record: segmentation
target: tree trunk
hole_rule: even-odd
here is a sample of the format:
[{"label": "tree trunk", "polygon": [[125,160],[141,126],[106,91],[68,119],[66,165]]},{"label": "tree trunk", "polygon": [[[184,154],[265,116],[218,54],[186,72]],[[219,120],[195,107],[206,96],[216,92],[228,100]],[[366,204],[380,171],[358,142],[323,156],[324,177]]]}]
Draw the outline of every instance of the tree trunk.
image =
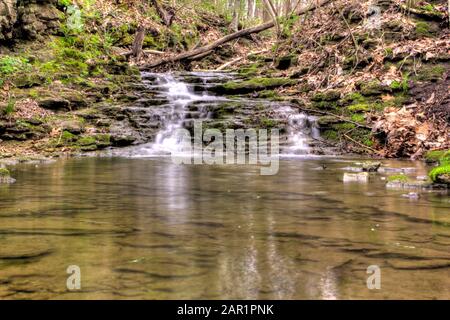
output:
[{"label": "tree trunk", "polygon": [[172,23],[174,18],[175,18],[175,13],[173,9],[171,8],[170,8],[167,10],[162,7],[158,2],[157,0],[151,0],[151,2],[155,8],[159,17],[160,17],[164,25],[168,27],[171,26]]},{"label": "tree trunk", "polygon": [[132,56],[139,60],[142,55],[143,50],[142,50],[145,34],[145,28],[141,25],[140,25],[137,30],[132,47]]},{"label": "tree trunk", "polygon": [[240,12],[241,0],[234,0],[233,13],[233,18],[231,24],[231,30],[235,32],[237,32],[239,28],[240,14]]}]

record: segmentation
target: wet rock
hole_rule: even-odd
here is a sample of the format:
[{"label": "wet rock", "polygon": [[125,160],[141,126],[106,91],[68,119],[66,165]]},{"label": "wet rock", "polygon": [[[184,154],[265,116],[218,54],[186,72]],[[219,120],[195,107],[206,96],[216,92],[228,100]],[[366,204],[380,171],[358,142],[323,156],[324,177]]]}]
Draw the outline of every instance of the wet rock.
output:
[{"label": "wet rock", "polygon": [[367,161],[362,163],[362,170],[366,172],[377,172],[378,170],[381,166],[381,162],[377,162]]},{"label": "wet rock", "polygon": [[387,188],[400,189],[439,189],[446,188],[442,185],[434,184],[428,181],[421,181],[406,179],[404,180],[397,180],[389,181],[386,185]]},{"label": "wet rock", "polygon": [[60,125],[63,131],[66,131],[71,133],[72,134],[77,135],[81,134],[84,130],[83,126],[82,125],[79,121],[66,121],[60,124]]},{"label": "wet rock", "polygon": [[362,172],[360,173],[344,173],[343,180],[344,183],[349,182],[368,182],[369,180],[369,174],[366,172]]},{"label": "wet rock", "polygon": [[17,0],[0,0],[0,40],[8,40],[12,39],[13,35],[13,27],[17,20]]},{"label": "wet rock", "polygon": [[0,184],[11,184],[15,182],[16,182],[16,180],[10,176],[10,171],[7,169],[3,167],[0,167]]},{"label": "wet rock", "polygon": [[413,167],[396,168],[388,167],[382,167],[377,171],[380,173],[402,173],[406,174],[415,172],[417,169]]},{"label": "wet rock", "polygon": [[412,199],[419,199],[420,197],[421,196],[417,193],[415,192],[411,192],[407,194],[404,194],[401,196],[407,198]]},{"label": "wet rock", "polygon": [[45,83],[46,79],[42,76],[34,74],[26,74],[15,77],[14,81],[14,85],[19,88],[30,88],[35,86],[39,86]]},{"label": "wet rock", "polygon": [[384,86],[379,80],[375,80],[368,82],[360,83],[360,90],[362,95],[367,96],[380,95],[391,90],[388,86]]},{"label": "wet rock", "polygon": [[112,136],[111,137],[111,142],[113,146],[117,147],[121,147],[128,146],[132,144],[136,141],[136,137],[127,135],[114,135]]},{"label": "wet rock", "polygon": [[208,90],[218,93],[225,94],[242,94],[271,89],[288,85],[293,85],[297,83],[297,81],[292,79],[284,78],[256,78],[246,81],[239,82],[235,81],[231,81],[224,84],[217,85],[216,87],[212,87]]},{"label": "wet rock", "polygon": [[61,98],[57,97],[54,97],[50,98],[44,98],[38,101],[38,105],[43,108],[55,111],[66,111],[70,110],[70,103],[68,100]]},{"label": "wet rock", "polygon": [[364,170],[360,167],[345,167],[343,168],[342,169],[342,170],[354,172],[361,172]]},{"label": "wet rock", "polygon": [[277,59],[275,63],[275,68],[279,70],[286,70],[290,68],[295,62],[296,58],[294,55],[287,55]]}]

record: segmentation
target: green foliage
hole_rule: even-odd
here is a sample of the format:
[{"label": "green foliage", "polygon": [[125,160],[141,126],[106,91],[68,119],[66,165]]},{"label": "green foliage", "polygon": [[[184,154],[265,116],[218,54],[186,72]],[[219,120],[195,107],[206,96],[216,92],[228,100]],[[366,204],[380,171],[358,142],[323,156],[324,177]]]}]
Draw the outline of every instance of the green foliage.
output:
[{"label": "green foliage", "polygon": [[433,66],[428,66],[424,67],[420,70],[418,75],[417,78],[422,81],[436,81],[442,78],[442,77],[445,72],[445,68],[441,65],[431,65]]},{"label": "green foliage", "polygon": [[24,70],[28,69],[30,65],[27,59],[22,57],[6,56],[0,58],[0,74],[4,75],[8,75]]},{"label": "green foliage", "polygon": [[67,7],[71,5],[72,5],[72,0],[58,0],[58,5],[62,7]]},{"label": "green foliage", "polygon": [[406,93],[409,89],[408,79],[408,75],[404,75],[402,81],[393,81],[390,86],[392,90],[397,91],[402,91]]}]

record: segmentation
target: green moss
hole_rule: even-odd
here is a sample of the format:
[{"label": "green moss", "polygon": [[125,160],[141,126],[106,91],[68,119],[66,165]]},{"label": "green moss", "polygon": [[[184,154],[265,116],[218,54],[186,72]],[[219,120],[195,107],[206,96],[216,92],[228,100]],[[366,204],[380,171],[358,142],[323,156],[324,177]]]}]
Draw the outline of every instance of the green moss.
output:
[{"label": "green moss", "polygon": [[446,152],[445,150],[433,150],[431,151],[427,151],[429,152],[425,153],[424,157],[427,163],[437,163]]},{"label": "green moss", "polygon": [[394,91],[400,91],[407,92],[409,89],[408,79],[407,77],[403,77],[405,78],[401,81],[396,81],[396,80],[391,83],[390,88]]},{"label": "green moss", "polygon": [[323,132],[323,137],[330,140],[338,140],[338,133],[334,130],[327,130]]},{"label": "green moss", "polygon": [[4,168],[0,168],[0,177],[6,177],[10,176],[10,171],[8,169]]},{"label": "green moss", "polygon": [[367,99],[362,95],[358,92],[354,92],[345,96],[341,101],[343,105],[352,104],[362,104],[366,103]]},{"label": "green moss", "polygon": [[61,135],[61,140],[65,142],[72,142],[77,140],[77,136],[67,131],[63,131]]},{"label": "green moss", "polygon": [[271,99],[275,99],[279,98],[279,96],[277,92],[273,90],[264,90],[266,91],[261,91],[258,95],[259,98]]},{"label": "green moss", "polygon": [[260,123],[260,127],[266,129],[270,129],[276,127],[278,124],[279,123],[275,120],[267,118],[263,118],[259,120]]},{"label": "green moss", "polygon": [[430,171],[429,176],[433,182],[437,183],[446,182],[450,181],[450,164],[447,163],[435,168]]},{"label": "green moss", "polygon": [[407,176],[402,174],[397,174],[399,175],[393,175],[388,177],[387,180],[390,182],[399,182],[406,183],[408,181],[408,177]]},{"label": "green moss", "polygon": [[271,89],[287,85],[293,85],[298,83],[294,80],[283,78],[255,78],[247,81],[237,82],[231,81],[212,89],[221,93],[232,94],[247,93],[264,90]]},{"label": "green moss", "polygon": [[380,95],[388,89],[384,87],[379,80],[372,80],[374,81],[365,82],[360,85],[361,89],[361,94],[365,96]]},{"label": "green moss", "polygon": [[442,79],[443,75],[444,74],[446,69],[441,65],[433,65],[431,66],[426,66],[421,69],[418,74],[417,79],[423,81],[437,81],[441,79]]},{"label": "green moss", "polygon": [[336,90],[328,90],[328,91],[316,93],[311,99],[313,101],[319,102],[322,101],[335,101],[340,99],[340,92]]},{"label": "green moss", "polygon": [[85,136],[78,139],[78,145],[83,146],[87,146],[91,145],[96,144],[96,140],[95,137],[91,136]]},{"label": "green moss", "polygon": [[367,112],[371,110],[371,108],[369,104],[354,104],[356,105],[351,105],[347,107],[348,110],[352,112]]},{"label": "green moss", "polygon": [[353,114],[351,118],[352,121],[360,123],[365,123],[365,116],[362,114]]},{"label": "green moss", "polygon": [[353,129],[356,128],[356,125],[352,123],[344,122],[346,123],[340,123],[332,125],[332,128],[338,131],[348,131]]},{"label": "green moss", "polygon": [[430,27],[428,23],[423,21],[417,21],[415,27],[415,33],[418,35],[423,36],[427,36],[427,37],[431,36],[430,29]]},{"label": "green moss", "polygon": [[7,115],[11,115],[15,110],[15,100],[11,99],[9,99],[6,106],[3,111],[4,114]]}]

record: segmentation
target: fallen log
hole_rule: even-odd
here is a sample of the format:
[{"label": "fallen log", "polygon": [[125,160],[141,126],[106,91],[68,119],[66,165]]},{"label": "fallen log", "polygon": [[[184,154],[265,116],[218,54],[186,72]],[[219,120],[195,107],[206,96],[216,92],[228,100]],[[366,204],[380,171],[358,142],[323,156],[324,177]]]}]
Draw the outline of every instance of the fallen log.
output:
[{"label": "fallen log", "polygon": [[[269,29],[275,26],[275,23],[272,21],[257,26],[241,30],[221,38],[205,46],[167,58],[161,59],[155,62],[143,65],[139,67],[140,70],[144,70],[153,68],[162,65],[175,62],[193,57],[201,56],[203,53],[209,52],[222,45],[228,42],[241,37],[248,36],[252,34],[261,32]],[[296,13],[297,15],[301,15],[313,10],[331,1],[332,0],[318,0],[307,6],[298,10]]]}]

